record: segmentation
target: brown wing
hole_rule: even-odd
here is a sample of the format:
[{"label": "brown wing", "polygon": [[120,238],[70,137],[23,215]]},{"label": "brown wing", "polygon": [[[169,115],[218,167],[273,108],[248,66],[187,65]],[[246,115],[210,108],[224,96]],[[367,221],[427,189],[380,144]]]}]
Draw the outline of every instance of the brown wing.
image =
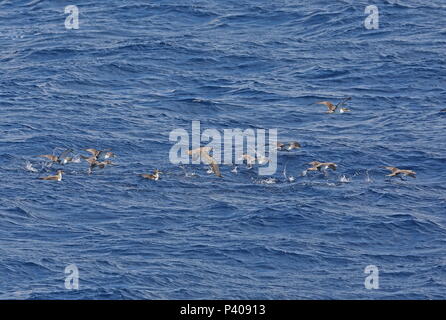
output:
[{"label": "brown wing", "polygon": [[49,176],[47,177],[43,177],[39,179],[43,180],[58,180],[58,176]]},{"label": "brown wing", "polygon": [[66,149],[66,150],[62,152],[58,158],[61,159],[66,158],[69,154],[73,152],[73,149]]},{"label": "brown wing", "polygon": [[333,111],[336,110],[336,106],[331,103],[332,102],[326,101],[319,101],[321,102],[316,102],[316,104],[321,104],[325,105],[328,109],[329,111]]},{"label": "brown wing", "polygon": [[393,172],[390,174],[385,176],[387,176],[392,177],[397,175],[398,174],[400,173],[398,172]]},{"label": "brown wing", "polygon": [[52,161],[56,162],[58,159],[58,157],[54,155],[40,155],[37,157],[41,157],[46,158]]},{"label": "brown wing", "polygon": [[296,142],[292,142],[291,145],[295,147],[300,148],[302,147],[300,143]]},{"label": "brown wing", "polygon": [[87,149],[84,150],[88,152],[91,154],[93,155],[91,156],[98,158],[102,151],[91,148]]},{"label": "brown wing", "polygon": [[219,167],[217,163],[211,163],[210,165],[215,175],[219,177],[222,177],[221,173],[219,169]]},{"label": "brown wing", "polygon": [[94,165],[97,164],[97,160],[96,157],[92,156],[93,157],[84,158],[90,165]]},{"label": "brown wing", "polygon": [[192,159],[196,161],[201,153],[201,148],[195,148],[197,149],[189,150],[187,152],[188,155],[192,155]]},{"label": "brown wing", "polygon": [[400,173],[402,173],[415,178],[416,174],[416,172],[411,170],[400,170]]},{"label": "brown wing", "polygon": [[222,177],[221,173],[219,169],[219,167],[216,161],[216,160],[206,153],[203,152],[201,155],[203,160],[205,160],[211,167],[215,175],[219,177]]}]

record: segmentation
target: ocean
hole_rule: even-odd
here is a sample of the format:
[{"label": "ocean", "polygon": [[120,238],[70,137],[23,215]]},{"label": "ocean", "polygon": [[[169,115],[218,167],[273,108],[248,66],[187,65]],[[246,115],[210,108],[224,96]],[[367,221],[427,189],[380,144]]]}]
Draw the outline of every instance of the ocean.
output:
[{"label": "ocean", "polygon": [[[446,107],[446,3],[442,0],[320,0],[304,1],[290,0],[92,1],[0,0],[0,299],[446,299],[446,112],[439,112]],[[276,129],[280,142],[298,141],[303,148],[277,154],[277,172],[267,177],[240,164],[236,174],[229,165],[220,165],[223,178],[207,173],[206,165],[192,164],[180,166],[169,161],[170,133],[178,129],[191,130],[192,121],[199,121],[204,129]],[[50,165],[37,155],[61,153],[65,148],[86,156],[85,148],[110,149],[116,154],[111,165],[88,174],[86,162]],[[327,100],[335,103],[345,97],[353,97],[346,105],[352,112],[325,114],[326,108],[314,102]],[[301,173],[315,160],[337,163],[337,171]],[[389,178],[383,165],[416,171],[416,178]],[[379,9],[379,25],[369,29],[365,23],[369,4]],[[70,27],[64,7],[74,4],[78,10],[78,29]],[[64,170],[62,182],[38,180],[60,168]],[[159,169],[163,172],[159,181],[145,180],[138,175]],[[66,280],[76,272],[77,289]]]}]

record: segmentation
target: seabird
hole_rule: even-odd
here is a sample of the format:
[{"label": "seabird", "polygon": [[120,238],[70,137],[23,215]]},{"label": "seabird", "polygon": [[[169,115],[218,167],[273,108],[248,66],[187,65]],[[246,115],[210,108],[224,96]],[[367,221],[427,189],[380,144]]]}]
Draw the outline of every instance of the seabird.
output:
[{"label": "seabird", "polygon": [[[99,150],[92,148],[84,149],[84,151],[86,151],[90,153],[91,155],[97,159],[105,152],[104,157],[104,159],[109,159],[107,158],[115,157],[115,155],[111,152],[109,150],[111,149],[103,150]],[[84,157],[83,157],[84,159],[86,158]],[[108,152],[106,152],[107,150]]]},{"label": "seabird", "polygon": [[404,170],[394,167],[388,166],[382,167],[384,168],[392,172],[391,173],[391,174],[385,176],[391,177],[395,176],[399,176],[401,178],[402,174],[404,176],[410,176],[414,178],[416,178],[416,172],[411,170]]},{"label": "seabird", "polygon": [[219,167],[215,159],[210,156],[211,155],[205,154],[201,156],[209,165],[213,173],[218,177],[222,177],[221,173],[219,169]]},{"label": "seabird", "polygon": [[90,155],[91,153],[93,157],[98,158],[99,156],[103,151],[101,150],[97,150],[93,148],[87,148],[89,149],[84,149],[84,151],[86,151],[90,153]]},{"label": "seabird", "polygon": [[70,162],[74,162],[75,160],[74,161],[73,157],[65,157],[67,158],[63,158],[60,163],[64,165]]},{"label": "seabird", "polygon": [[97,162],[97,158],[94,156],[89,157],[83,156],[81,157],[84,159],[91,165],[96,162]]},{"label": "seabird", "polygon": [[283,151],[285,147],[285,144],[280,142],[277,142],[276,147],[277,145],[277,150]]},{"label": "seabird", "polygon": [[312,167],[308,168],[307,171],[324,171],[324,173],[327,169],[331,169],[335,171],[336,171],[337,167],[338,166],[334,163],[330,162],[323,162],[313,161],[309,163]]},{"label": "seabird", "polygon": [[105,161],[96,161],[95,164],[96,167],[103,168],[107,165],[111,165],[113,164],[111,160],[107,160]]},{"label": "seabird", "polygon": [[106,152],[104,155],[104,159],[114,158],[117,156],[112,152]]},{"label": "seabird", "polygon": [[163,173],[160,170],[156,169],[153,174],[141,174],[142,177],[146,179],[154,180],[156,181],[160,179],[160,173]]},{"label": "seabird", "polygon": [[57,171],[57,175],[44,177],[39,178],[40,180],[44,180],[61,181],[62,179],[62,173],[65,171],[59,170]]},{"label": "seabird", "polygon": [[187,151],[188,155],[192,155],[193,159],[197,159],[199,157],[198,156],[210,166],[210,168],[214,174],[218,177],[222,177],[217,161],[211,156],[210,157],[209,153],[212,149],[212,147],[200,147],[195,149]]},{"label": "seabird", "polygon": [[61,164],[63,165],[74,160],[73,159],[72,157],[67,157],[67,155],[73,152],[73,149],[68,149],[64,151],[58,156],[54,155],[48,155],[50,154],[44,155],[39,155],[36,157],[41,157],[46,158],[55,163]]},{"label": "seabird", "polygon": [[[324,101],[316,102],[316,104],[321,104],[325,105],[328,109],[329,110],[325,113],[335,113],[336,109],[342,105],[346,103],[345,102],[352,99],[351,97],[348,97],[344,99],[337,104],[335,105],[328,101]],[[342,113],[350,111],[349,109],[345,108],[341,108],[340,112]]]},{"label": "seabird", "polygon": [[301,147],[300,143],[299,143],[295,141],[284,144],[286,143],[277,142],[277,150],[282,151],[290,151],[296,149],[301,148]]},{"label": "seabird", "polygon": [[257,160],[260,165],[266,164],[267,163],[272,161],[266,157],[262,156],[257,156]]},{"label": "seabird", "polygon": [[59,157],[54,155],[39,155],[36,157],[41,157],[46,158],[52,161],[53,162],[59,163]]},{"label": "seabird", "polygon": [[301,146],[298,142],[294,141],[295,142],[291,142],[286,146],[286,150],[290,151],[292,150],[301,148]]},{"label": "seabird", "polygon": [[255,164],[256,158],[248,154],[244,154],[240,157],[239,161],[240,160],[246,161],[247,168],[250,169],[251,169],[254,164]]},{"label": "seabird", "polygon": [[111,165],[113,164],[111,160],[102,161],[98,161],[96,157],[94,156],[90,156],[92,157],[83,157],[89,164],[90,165],[88,171],[89,175],[92,171],[92,169],[96,167],[103,168],[107,165]]},{"label": "seabird", "polygon": [[212,147],[200,147],[192,150],[188,150],[187,153],[188,155],[192,155],[194,159],[196,159],[203,153],[209,154],[210,151],[212,151]]},{"label": "seabird", "polygon": [[255,154],[256,155],[256,159],[260,166],[261,165],[266,164],[266,163],[271,162],[271,160],[264,156],[258,153],[254,148],[250,148]]},{"label": "seabird", "polygon": [[248,154],[244,154],[238,159],[241,160],[246,161],[247,167],[249,169],[251,169],[253,165],[254,165],[256,161],[261,165],[265,164],[271,161],[271,160],[263,156],[260,156],[254,157]]}]

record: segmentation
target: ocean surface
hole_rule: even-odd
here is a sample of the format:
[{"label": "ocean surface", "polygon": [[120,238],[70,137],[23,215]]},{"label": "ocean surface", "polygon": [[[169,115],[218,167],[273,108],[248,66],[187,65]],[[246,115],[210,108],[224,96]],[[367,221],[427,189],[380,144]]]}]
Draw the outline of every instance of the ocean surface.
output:
[{"label": "ocean surface", "polygon": [[[94,1],[0,0],[0,299],[446,299],[446,112],[439,112],[446,107],[446,2],[442,0],[414,0],[270,1],[248,0],[153,1],[131,0]],[[190,131],[192,120],[200,121],[202,129],[278,129],[279,141],[300,141],[302,149],[278,154],[278,171],[271,177],[261,176],[241,165],[235,174],[230,166],[221,166],[223,179],[207,173],[205,165],[186,165],[182,168],[169,162],[169,133],[177,128]],[[86,161],[66,164],[62,182],[38,180],[63,166],[50,165],[37,155],[59,153],[69,147],[77,154],[88,155],[82,148],[112,149],[116,153],[115,164],[88,174]],[[336,101],[350,95],[349,113],[325,114],[326,107],[313,103],[323,100]],[[327,173],[301,174],[312,160],[337,162],[338,170]],[[79,271],[79,290],[65,289],[65,268],[74,263]],[[372,4],[379,8],[379,29],[365,29],[365,7]],[[389,179],[383,165],[415,170],[417,178]],[[65,29],[66,5],[79,6],[79,29]],[[379,269],[379,289],[367,289],[365,267],[373,265]],[[143,180],[139,175],[158,168],[164,172],[159,181]],[[282,175],[286,164],[286,174],[295,178],[291,183]]]}]

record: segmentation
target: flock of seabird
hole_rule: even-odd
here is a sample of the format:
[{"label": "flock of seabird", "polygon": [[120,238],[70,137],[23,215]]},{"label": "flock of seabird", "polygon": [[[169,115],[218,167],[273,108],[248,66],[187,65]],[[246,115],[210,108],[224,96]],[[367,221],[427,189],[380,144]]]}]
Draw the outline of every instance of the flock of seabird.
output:
[{"label": "flock of seabird", "polygon": [[[94,168],[103,168],[108,165],[112,165],[113,164],[110,158],[114,158],[115,154],[109,150],[98,150],[91,148],[83,150],[91,154],[89,156],[81,155],[78,157],[73,156],[73,149],[68,149],[64,151],[58,156],[50,154],[36,156],[38,157],[45,158],[51,161],[51,164],[55,163],[58,164],[65,165],[71,162],[80,162],[80,159],[84,159],[89,165],[88,169],[88,173],[91,174]],[[56,175],[39,178],[39,179],[44,180],[61,181],[62,179],[63,170],[58,170]]]},{"label": "flock of seabird", "polygon": [[[80,162],[83,158],[88,164],[88,174],[91,174],[95,168],[102,168],[115,164],[109,159],[117,157],[111,150],[99,150],[90,148],[83,150],[89,153],[89,156],[82,155],[78,156],[73,156],[73,149],[68,149],[64,151],[58,156],[51,154],[40,155],[37,157],[43,157],[56,164],[65,165],[71,162]],[[209,165],[208,173],[212,173],[221,178],[222,176],[218,163],[210,154],[212,147],[200,147],[186,152],[195,160],[200,159]],[[246,164],[247,168],[250,169],[257,163],[260,165],[266,164],[272,160],[258,154],[254,149],[255,156],[248,154],[243,154],[238,160]],[[310,167],[303,172],[305,176],[307,172],[318,171],[326,174],[329,169],[336,172],[337,164],[332,162],[327,162],[313,161],[309,163]],[[337,109],[341,113],[349,112],[350,108],[340,107],[352,98],[348,97],[343,99],[335,105],[328,101],[322,101],[314,103],[325,105],[328,109],[327,113],[335,113]],[[402,169],[390,166],[383,166],[382,168],[389,170],[391,174],[385,175],[389,177],[404,177],[408,176],[414,178],[416,177],[416,172],[412,170]],[[300,143],[294,141],[286,143],[277,142],[276,151],[290,151],[302,148]],[[151,174],[139,174],[142,178],[156,181],[160,179],[161,171],[157,169]],[[56,175],[38,178],[44,180],[61,181],[64,170],[58,170]],[[237,173],[237,166],[230,172]],[[286,178],[290,181],[294,181],[294,177]],[[283,173],[286,177],[286,166]],[[439,112],[446,112],[445,108]]]}]

